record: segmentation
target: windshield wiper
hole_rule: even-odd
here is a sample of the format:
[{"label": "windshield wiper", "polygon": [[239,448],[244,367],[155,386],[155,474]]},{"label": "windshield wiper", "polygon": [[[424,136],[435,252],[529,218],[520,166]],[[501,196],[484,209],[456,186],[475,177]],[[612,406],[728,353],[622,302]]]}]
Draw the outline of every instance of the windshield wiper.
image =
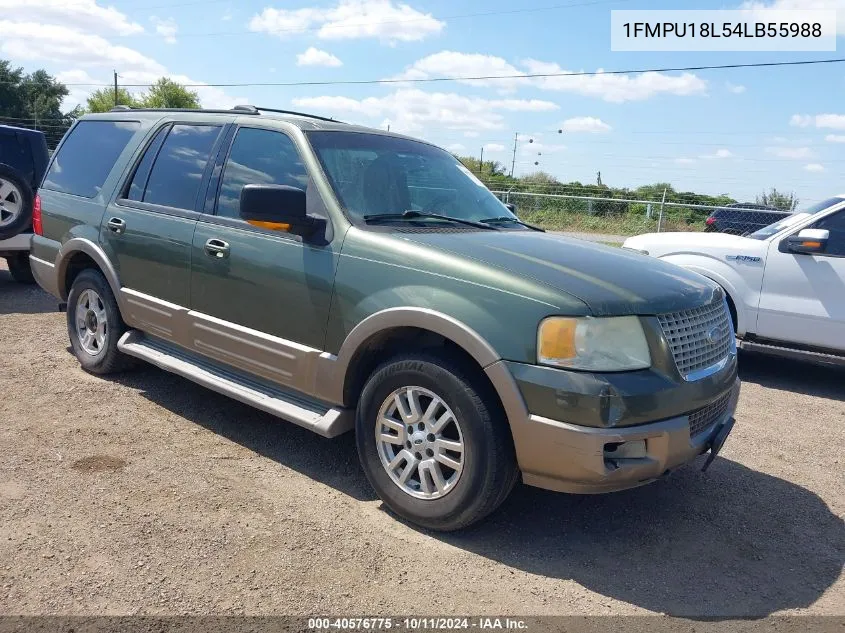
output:
[{"label": "windshield wiper", "polygon": [[488,218],[480,220],[481,223],[492,224],[515,223],[535,231],[545,232],[545,230],[537,226],[526,223],[515,217],[509,216],[500,216],[502,217]]},{"label": "windshield wiper", "polygon": [[363,219],[369,223],[386,220],[387,221],[403,220],[426,219],[434,219],[443,220],[489,230],[500,230],[493,226],[470,220],[444,215],[413,210],[408,210],[402,213],[364,215]]}]

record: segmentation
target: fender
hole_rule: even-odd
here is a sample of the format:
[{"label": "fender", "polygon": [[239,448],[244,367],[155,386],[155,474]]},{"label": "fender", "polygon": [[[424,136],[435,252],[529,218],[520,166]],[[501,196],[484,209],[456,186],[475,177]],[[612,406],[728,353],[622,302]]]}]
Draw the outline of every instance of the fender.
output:
[{"label": "fender", "polygon": [[755,317],[752,313],[756,308],[759,291],[751,288],[737,271],[720,261],[713,258],[707,258],[707,266],[702,265],[701,256],[673,254],[661,257],[659,259],[675,264],[702,275],[720,285],[730,297],[735,308],[737,317],[736,334],[743,337],[750,326],[754,326]]},{"label": "fender", "polygon": [[350,377],[349,372],[350,365],[357,352],[374,336],[387,330],[404,327],[413,327],[430,331],[449,339],[465,351],[484,369],[500,360],[500,356],[487,341],[476,332],[463,323],[448,315],[431,309],[410,307],[397,307],[379,311],[369,316],[356,325],[346,337],[336,357],[325,352],[322,356],[327,362],[319,363],[317,384],[323,386],[321,396],[331,402],[343,402],[344,390]]},{"label": "fender", "polygon": [[124,312],[124,300],[120,292],[121,284],[117,272],[101,247],[87,238],[75,237],[62,244],[56,256],[55,265],[59,293],[62,300],[66,301],[68,297],[65,283],[68,265],[74,254],[81,252],[91,257],[98,266],[109,284],[120,309]]}]

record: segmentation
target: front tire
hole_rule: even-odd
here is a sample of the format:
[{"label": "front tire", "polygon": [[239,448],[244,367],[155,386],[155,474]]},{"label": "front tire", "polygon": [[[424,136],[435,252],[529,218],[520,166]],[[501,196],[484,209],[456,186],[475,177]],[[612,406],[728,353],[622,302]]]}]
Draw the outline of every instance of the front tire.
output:
[{"label": "front tire", "polygon": [[449,531],[464,528],[486,517],[504,501],[516,482],[518,474],[511,436],[501,407],[491,389],[477,374],[451,359],[427,354],[415,354],[391,359],[376,369],[365,385],[358,405],[356,419],[356,444],[365,474],[378,495],[393,512],[411,522],[432,530]]},{"label": "front tire", "polygon": [[133,364],[132,359],[117,350],[117,342],[127,328],[122,319],[113,293],[106,279],[98,270],[86,269],[77,276],[73,283],[68,297],[67,314],[67,326],[72,349],[83,368],[91,373],[103,375],[125,370]]}]

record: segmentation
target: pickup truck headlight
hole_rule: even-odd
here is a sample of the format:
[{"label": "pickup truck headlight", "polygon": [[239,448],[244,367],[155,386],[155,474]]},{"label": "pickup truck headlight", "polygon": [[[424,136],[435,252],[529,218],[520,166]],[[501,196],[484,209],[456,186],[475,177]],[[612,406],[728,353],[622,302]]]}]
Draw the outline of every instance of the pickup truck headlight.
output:
[{"label": "pickup truck headlight", "polygon": [[579,318],[553,317],[543,319],[538,330],[538,363],[546,365],[593,371],[618,371],[642,369],[651,366],[650,352],[640,320],[633,316],[603,318],[583,317]]}]

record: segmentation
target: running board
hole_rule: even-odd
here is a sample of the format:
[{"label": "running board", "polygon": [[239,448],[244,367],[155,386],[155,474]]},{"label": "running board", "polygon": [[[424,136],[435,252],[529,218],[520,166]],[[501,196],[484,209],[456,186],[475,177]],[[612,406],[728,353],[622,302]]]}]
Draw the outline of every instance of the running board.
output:
[{"label": "running board", "polygon": [[352,410],[331,407],[315,401],[291,394],[277,387],[230,369],[222,367],[186,350],[160,340],[151,338],[136,330],[130,330],[123,335],[118,343],[118,349],[125,354],[141,359],[169,372],[179,375],[205,387],[310,430],[324,437],[331,438],[351,430],[355,424]]},{"label": "running board", "polygon": [[800,361],[819,364],[845,366],[845,356],[841,356],[788,347],[749,341],[739,341],[739,345],[740,349],[751,352],[757,352]]}]

